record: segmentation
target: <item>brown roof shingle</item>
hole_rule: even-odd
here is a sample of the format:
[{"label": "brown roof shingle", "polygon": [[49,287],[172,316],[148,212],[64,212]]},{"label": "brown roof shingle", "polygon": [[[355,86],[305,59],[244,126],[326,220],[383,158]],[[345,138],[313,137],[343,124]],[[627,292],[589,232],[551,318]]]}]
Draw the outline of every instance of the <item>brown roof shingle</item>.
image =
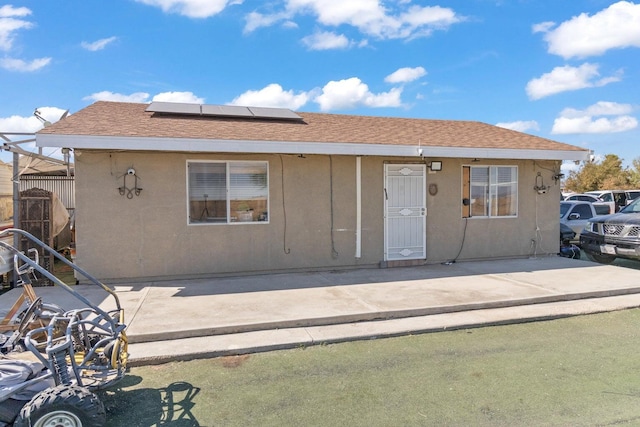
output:
[{"label": "brown roof shingle", "polygon": [[42,130],[38,134],[107,136],[122,137],[144,137],[254,141],[272,141],[370,144],[409,146],[505,149],[586,151],[579,147],[479,122],[469,121],[417,119],[299,112],[302,122],[218,117],[170,115],[146,112],[147,104],[126,103],[99,101]]}]

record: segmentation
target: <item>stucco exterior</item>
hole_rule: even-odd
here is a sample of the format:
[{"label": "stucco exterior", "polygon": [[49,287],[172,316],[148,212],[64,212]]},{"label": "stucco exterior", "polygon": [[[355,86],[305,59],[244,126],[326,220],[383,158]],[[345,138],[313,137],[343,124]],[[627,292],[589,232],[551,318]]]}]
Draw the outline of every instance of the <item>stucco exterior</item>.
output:
[{"label": "stucco exterior", "polygon": [[[361,156],[361,226],[360,231],[361,253],[357,258],[357,201],[356,155],[316,155],[161,152],[75,149],[76,193],[76,260],[81,267],[103,280],[140,279],[301,270],[379,265],[384,259],[384,163],[410,164],[420,162],[427,164],[436,158]],[[559,210],[560,186],[551,178],[560,167],[559,160],[538,160],[482,159],[473,163],[471,158],[437,158],[444,164],[440,172],[427,172],[425,194],[427,203],[426,226],[426,263],[439,263],[456,258],[460,260],[519,257],[557,253],[559,241]],[[187,214],[187,162],[194,160],[252,160],[268,162],[269,199],[269,222],[189,225]],[[514,218],[462,218],[462,170],[464,165],[518,166],[518,215]],[[129,198],[118,192],[128,168],[134,168],[139,179],[140,195]],[[547,194],[538,194],[534,189],[538,172],[549,187]],[[428,193],[429,184],[437,184],[436,194]]]},{"label": "stucco exterior", "polygon": [[448,261],[537,256],[558,253],[559,240],[560,165],[563,160],[582,161],[589,157],[586,149],[480,122],[312,113],[249,107],[161,103],[142,104],[99,101],[36,133],[36,146],[65,148],[74,152],[76,184],[76,261],[82,268],[105,281],[162,279],[265,272],[439,263]]}]

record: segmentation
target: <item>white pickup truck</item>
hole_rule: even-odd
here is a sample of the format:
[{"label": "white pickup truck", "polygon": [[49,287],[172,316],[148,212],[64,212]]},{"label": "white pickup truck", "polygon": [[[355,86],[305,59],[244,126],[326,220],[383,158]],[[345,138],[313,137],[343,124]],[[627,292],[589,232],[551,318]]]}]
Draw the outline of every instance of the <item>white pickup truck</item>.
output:
[{"label": "white pickup truck", "polygon": [[576,234],[571,243],[578,243],[580,239],[580,234],[591,218],[609,213],[608,206],[604,205],[595,205],[589,202],[583,201],[562,201],[560,204],[560,222],[565,224],[571,228]]}]

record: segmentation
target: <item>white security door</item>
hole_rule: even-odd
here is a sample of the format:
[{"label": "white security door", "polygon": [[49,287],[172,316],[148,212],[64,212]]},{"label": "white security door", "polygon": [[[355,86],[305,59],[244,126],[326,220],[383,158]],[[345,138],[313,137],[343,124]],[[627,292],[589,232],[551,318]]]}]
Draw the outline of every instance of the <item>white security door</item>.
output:
[{"label": "white security door", "polygon": [[385,261],[401,260],[426,259],[426,235],[425,231],[426,217],[426,199],[425,194],[426,164],[408,164],[404,165],[388,164],[385,167],[385,186],[384,190],[385,202]]}]

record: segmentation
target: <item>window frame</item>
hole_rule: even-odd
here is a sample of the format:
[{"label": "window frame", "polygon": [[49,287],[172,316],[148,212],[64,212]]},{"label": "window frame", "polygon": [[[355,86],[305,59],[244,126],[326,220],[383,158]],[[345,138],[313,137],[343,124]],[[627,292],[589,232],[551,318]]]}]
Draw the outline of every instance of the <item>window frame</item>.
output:
[{"label": "window frame", "polygon": [[[212,160],[188,159],[185,166],[186,170],[186,194],[187,226],[194,226],[221,225],[239,225],[270,224],[270,198],[269,161],[265,160]],[[224,221],[193,221],[191,213],[191,183],[190,164],[221,164],[225,166],[225,191],[226,196],[224,200],[225,204],[226,212]],[[266,219],[262,220],[242,221],[235,219],[231,208],[232,202],[231,196],[233,192],[232,187],[232,164],[247,164],[264,167],[266,172]]]},{"label": "window frame", "polygon": [[[466,205],[463,202],[462,211],[462,218],[468,218],[500,219],[511,218],[518,218],[519,210],[519,184],[520,180],[519,173],[519,167],[516,165],[494,165],[463,165],[462,172],[462,185],[463,201],[469,201]],[[487,215],[473,215],[473,198],[471,197],[473,188],[472,171],[475,168],[480,168],[488,170],[486,186],[487,190],[485,194],[485,206],[484,210]],[[498,188],[509,186],[516,190],[512,197],[515,197],[515,214],[509,215],[497,215],[492,213],[495,209],[494,202],[499,194]],[[515,173],[515,182],[503,183],[496,182],[495,178],[499,168],[511,168]]]}]

